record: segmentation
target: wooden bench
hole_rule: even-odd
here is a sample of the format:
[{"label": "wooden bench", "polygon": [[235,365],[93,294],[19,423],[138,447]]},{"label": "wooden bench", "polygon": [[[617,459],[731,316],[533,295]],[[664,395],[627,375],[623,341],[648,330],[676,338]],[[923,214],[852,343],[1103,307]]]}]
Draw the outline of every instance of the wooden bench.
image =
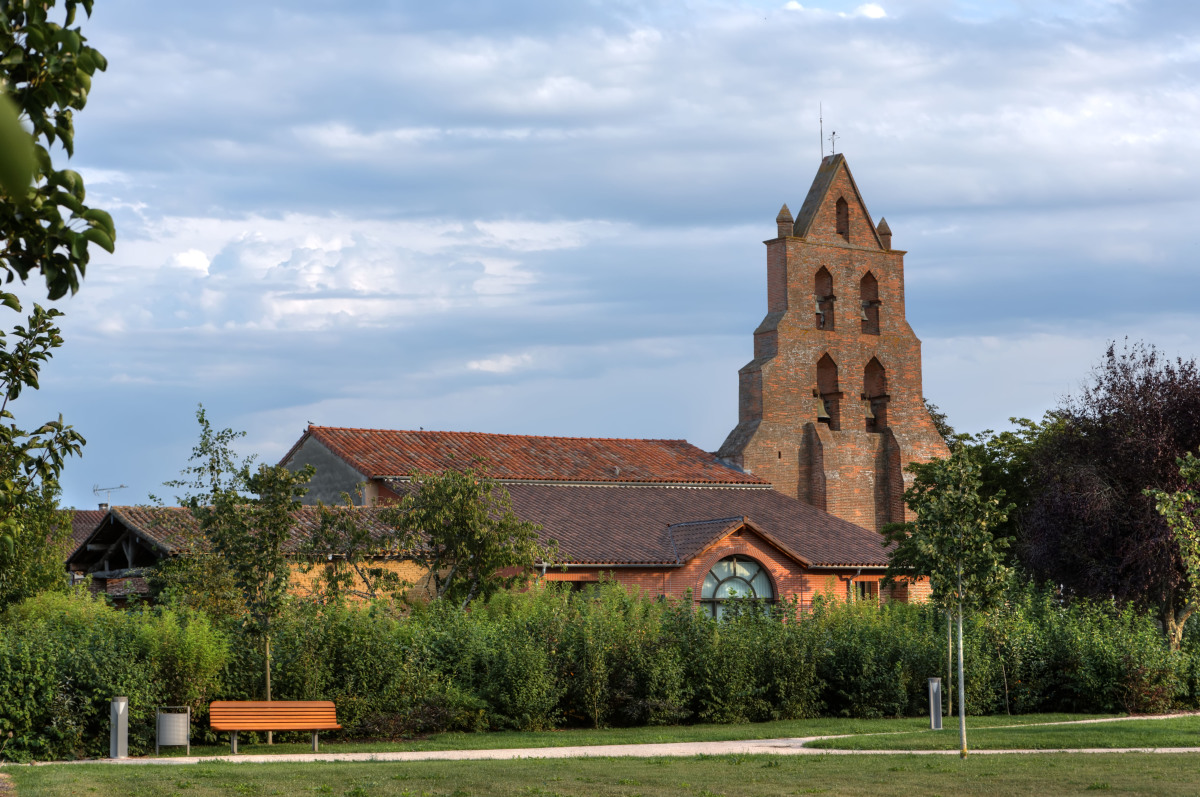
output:
[{"label": "wooden bench", "polygon": [[239,731],[270,731],[303,730],[312,731],[312,752],[318,752],[318,730],[341,729],[336,719],[335,704],[331,701],[215,701],[210,704],[210,727],[215,730],[230,732],[231,754],[237,754],[237,735]]}]

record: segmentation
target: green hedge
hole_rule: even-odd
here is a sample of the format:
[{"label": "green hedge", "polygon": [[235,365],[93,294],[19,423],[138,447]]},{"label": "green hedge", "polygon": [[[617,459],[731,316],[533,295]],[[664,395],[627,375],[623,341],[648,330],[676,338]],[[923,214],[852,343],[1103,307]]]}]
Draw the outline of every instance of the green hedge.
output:
[{"label": "green hedge", "polygon": [[[553,588],[501,595],[467,613],[440,604],[419,607],[403,618],[384,606],[333,608],[298,603],[291,606],[272,632],[274,699],[334,699],[347,738],[393,738],[439,731],[755,721],[823,716],[874,717],[913,715],[926,712],[926,677],[946,674],[946,618],[930,606],[821,600],[803,613],[786,603],[765,612],[749,605],[717,622],[686,604],[646,599],[609,584],[589,595]],[[260,641],[244,636],[231,619],[215,625],[202,615],[161,607],[119,611],[82,591],[69,595],[44,595],[10,608],[0,620],[0,758],[20,760],[104,755],[107,751],[109,699],[116,694],[130,697],[130,752],[141,753],[153,747],[153,711],[159,704],[192,705],[200,738],[217,739],[207,728],[207,703],[214,699],[262,699],[263,655]],[[1111,605],[1082,602],[1064,608],[1048,594],[1018,589],[1004,605],[965,624],[967,707],[971,713],[1058,711],[1087,712],[1156,712],[1200,705],[1200,633],[1190,626],[1182,652],[1170,652],[1151,617]]]}]

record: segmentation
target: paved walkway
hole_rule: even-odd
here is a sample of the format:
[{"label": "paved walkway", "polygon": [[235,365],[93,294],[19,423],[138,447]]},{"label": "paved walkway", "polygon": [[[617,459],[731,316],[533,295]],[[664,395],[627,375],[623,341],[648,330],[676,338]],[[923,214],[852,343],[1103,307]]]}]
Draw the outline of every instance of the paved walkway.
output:
[{"label": "paved walkway", "polygon": [[[292,762],[339,762],[362,761],[393,762],[438,760],[496,760],[534,758],[550,759],[565,758],[631,757],[645,758],[745,754],[802,755],[958,755],[958,750],[842,750],[805,747],[810,742],[822,739],[844,738],[848,735],[835,735],[754,740],[605,745],[504,749],[385,752],[314,753],[269,755],[254,754],[157,758],[97,759],[61,763],[102,763],[124,765],[186,765],[213,762],[255,763]],[[1178,747],[1174,748],[1116,748],[989,750],[972,750],[971,755],[1058,753],[1200,753],[1200,747]],[[1122,717],[993,727],[1032,727],[1038,726],[1086,724],[1195,716],[1196,712],[1166,715]]]}]

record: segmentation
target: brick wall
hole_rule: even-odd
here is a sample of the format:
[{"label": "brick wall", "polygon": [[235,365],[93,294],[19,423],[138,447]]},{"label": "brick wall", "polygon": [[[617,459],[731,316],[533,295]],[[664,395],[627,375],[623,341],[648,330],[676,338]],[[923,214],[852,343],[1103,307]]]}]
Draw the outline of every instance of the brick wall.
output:
[{"label": "brick wall", "polygon": [[[681,567],[667,568],[650,566],[643,568],[573,568],[568,571],[548,570],[544,580],[554,582],[595,582],[607,577],[630,589],[636,589],[652,597],[665,596],[681,600],[691,591],[692,600],[699,601],[705,576],[720,559],[737,554],[748,556],[761,564],[769,575],[777,598],[783,600],[797,598],[803,608],[810,608],[815,596],[823,594],[842,601],[853,596],[852,582],[879,582],[882,577],[880,573],[862,574],[851,568],[838,572],[810,572],[749,529],[735,531]],[[899,600],[924,600],[928,594],[928,588],[922,594],[918,584],[915,589],[902,584],[898,589],[883,593],[881,597]]]},{"label": "brick wall", "polygon": [[[767,241],[768,314],[754,334],[754,359],[739,371],[739,423],[718,454],[773,483],[776,489],[872,530],[906,515],[902,500],[906,464],[947,455],[947,450],[923,404],[920,342],[906,320],[902,251],[884,248],[843,159],[813,215],[805,237],[786,235]],[[818,362],[827,355],[836,367],[836,386],[818,378]],[[817,275],[824,268],[832,278],[832,301],[818,284]],[[837,201],[845,200],[845,234],[839,233]],[[864,295],[875,299],[866,309],[861,303]],[[830,422],[819,419],[828,405]],[[819,323],[817,305],[827,309]],[[873,426],[867,415],[879,418]]]}]

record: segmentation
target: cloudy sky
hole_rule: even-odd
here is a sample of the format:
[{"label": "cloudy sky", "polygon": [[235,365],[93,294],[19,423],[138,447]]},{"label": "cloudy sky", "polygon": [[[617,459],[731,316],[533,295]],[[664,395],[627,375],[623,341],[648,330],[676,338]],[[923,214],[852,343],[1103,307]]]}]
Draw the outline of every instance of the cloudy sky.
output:
[{"label": "cloudy sky", "polygon": [[80,294],[63,302],[65,343],[45,372],[42,390],[16,404],[17,420],[32,425],[60,412],[90,440],[63,478],[65,505],[94,506],[93,486],[129,485],[112,502],[139,503],[184,465],[196,434],[193,410],[202,401],[216,425],[247,430],[244,451],[274,462],[308,424],[567,435],[683,438],[714,450],[736,422],[736,370],[751,357],[751,333],[765,311],[765,247],[781,202],[799,207],[820,159],[818,108],[848,159],[874,218],[886,216],[906,259],[909,321],[925,344],[925,392],[962,431],[1004,427],[1009,415],[1038,416],[1079,384],[1112,339],[1145,339],[1176,355],[1200,355],[1198,240],[1200,165],[1200,6],[1137,0],[881,0],[877,3],[629,0],[381,2],[99,0],[82,32],[110,59],[77,123],[75,167],[87,177],[90,203],[113,211],[119,234],[116,255],[95,257]]}]

